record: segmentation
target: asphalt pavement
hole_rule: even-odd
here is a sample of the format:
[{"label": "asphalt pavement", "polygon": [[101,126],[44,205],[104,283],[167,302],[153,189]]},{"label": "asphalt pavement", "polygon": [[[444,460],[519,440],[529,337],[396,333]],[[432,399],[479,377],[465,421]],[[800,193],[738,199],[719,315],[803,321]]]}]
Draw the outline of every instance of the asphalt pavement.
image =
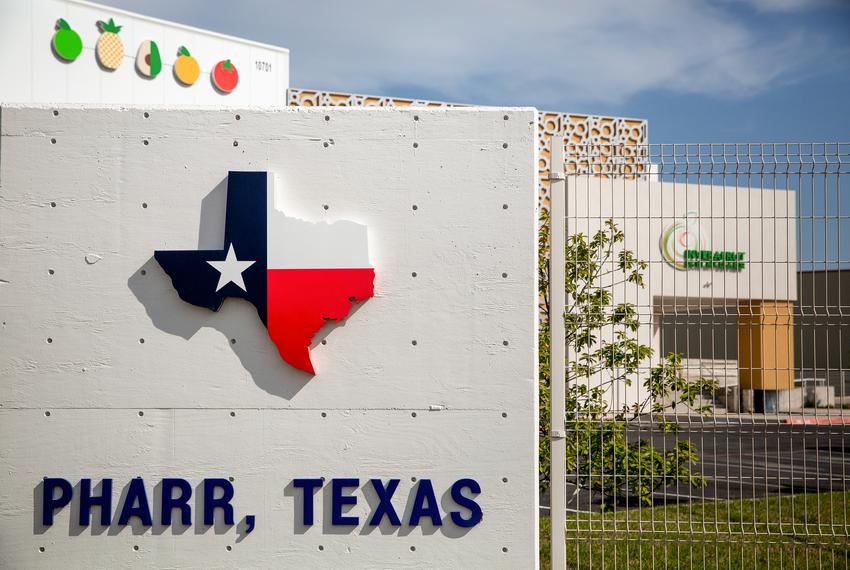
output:
[{"label": "asphalt pavement", "polygon": [[[629,439],[645,438],[651,440],[658,450],[672,450],[677,438],[689,439],[696,447],[701,461],[694,467],[707,479],[707,486],[699,489],[682,485],[661,490],[654,495],[654,504],[658,505],[734,499],[749,499],[770,496],[850,490],[850,425],[808,425],[778,424],[747,425],[739,424],[708,424],[683,425],[677,435],[663,434],[656,429],[643,428],[630,430]],[[582,490],[573,496],[567,505],[570,512],[599,511],[602,497]],[[567,484],[568,497],[576,488]],[[540,505],[546,506],[548,498],[543,498]]]}]

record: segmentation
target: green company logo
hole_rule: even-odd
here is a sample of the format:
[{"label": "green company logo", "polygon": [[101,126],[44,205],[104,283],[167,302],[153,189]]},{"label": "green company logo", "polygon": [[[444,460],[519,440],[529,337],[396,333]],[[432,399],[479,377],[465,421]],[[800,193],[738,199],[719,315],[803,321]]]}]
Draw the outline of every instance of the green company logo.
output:
[{"label": "green company logo", "polygon": [[744,269],[745,264],[744,259],[744,252],[704,250],[685,250],[685,268],[691,268],[695,267],[739,270]]},{"label": "green company logo", "polygon": [[689,211],[682,219],[673,223],[663,231],[660,241],[660,248],[663,258],[673,267],[680,270],[695,268],[741,270],[745,268],[744,252],[736,251],[726,251],[706,249],[705,238],[696,212]]}]

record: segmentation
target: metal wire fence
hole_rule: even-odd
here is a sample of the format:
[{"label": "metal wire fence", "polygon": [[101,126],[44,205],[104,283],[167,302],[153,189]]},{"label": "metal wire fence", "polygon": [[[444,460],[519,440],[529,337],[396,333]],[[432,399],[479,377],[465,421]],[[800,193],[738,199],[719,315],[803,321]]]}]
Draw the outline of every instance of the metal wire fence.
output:
[{"label": "metal wire fence", "polygon": [[[545,241],[564,249],[563,283],[553,283],[550,291],[564,289],[564,331],[553,330],[552,343],[564,334],[564,425],[552,420],[553,498],[566,490],[565,540],[567,568],[850,568],[850,373],[850,143],[710,144],[588,146],[565,143],[563,171],[553,165],[551,221]],[[559,418],[559,393],[553,385],[552,418]],[[567,469],[562,482],[558,470],[561,460]],[[553,528],[557,529],[557,505],[553,504]],[[556,568],[563,553],[554,548]],[[552,382],[557,383],[558,371],[553,363]],[[552,363],[561,358],[553,345]],[[563,198],[554,196],[561,183]]]}]

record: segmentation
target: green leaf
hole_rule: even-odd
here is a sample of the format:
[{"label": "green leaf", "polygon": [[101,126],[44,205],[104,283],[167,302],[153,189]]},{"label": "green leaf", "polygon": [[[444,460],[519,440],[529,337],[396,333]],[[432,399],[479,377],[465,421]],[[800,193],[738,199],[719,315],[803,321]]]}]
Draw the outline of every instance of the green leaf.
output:
[{"label": "green leaf", "polygon": [[108,22],[100,21],[99,20],[98,24],[102,32],[114,33],[116,34],[120,32],[123,26],[117,26],[111,17]]},{"label": "green leaf", "polygon": [[[653,493],[662,488],[683,484],[702,486],[706,481],[690,468],[698,459],[696,447],[681,439],[671,453],[656,449],[650,440],[628,441],[629,426],[637,422],[655,421],[653,429],[673,435],[680,428],[676,422],[665,420],[662,414],[666,407],[680,401],[693,404],[701,393],[714,390],[715,381],[705,379],[693,380],[683,377],[680,355],[669,354],[650,365],[653,349],[639,342],[637,336],[642,323],[635,305],[616,302],[609,282],[613,270],[619,271],[626,286],[643,287],[647,263],[637,258],[632,251],[618,249],[626,236],[613,220],[605,220],[601,229],[590,236],[579,233],[566,237],[564,291],[568,308],[563,316],[570,360],[563,364],[569,373],[565,397],[566,461],[571,485],[602,494],[604,510],[613,510],[631,500],[651,505]],[[550,347],[548,315],[544,313],[540,328],[540,434],[548,434],[550,418]],[[538,242],[538,264],[539,290],[544,310],[549,306],[549,275],[550,225],[549,212],[543,211]],[[641,382],[649,395],[644,401],[631,403],[617,410],[610,407],[615,392],[636,381]],[[548,437],[540,437],[540,481],[545,488],[551,454]],[[706,412],[710,406],[701,406],[697,411]]]}]

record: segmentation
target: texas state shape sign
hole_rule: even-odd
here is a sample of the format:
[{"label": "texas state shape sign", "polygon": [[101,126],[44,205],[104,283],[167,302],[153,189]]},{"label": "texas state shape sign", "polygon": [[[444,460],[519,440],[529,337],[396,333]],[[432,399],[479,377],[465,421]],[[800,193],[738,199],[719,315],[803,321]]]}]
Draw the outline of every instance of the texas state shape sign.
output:
[{"label": "texas state shape sign", "polygon": [[253,304],[283,360],[299,369],[315,375],[309,352],[310,340],[328,320],[345,320],[353,304],[373,296],[374,269],[369,265],[366,227],[352,222],[314,223],[287,216],[275,208],[273,188],[267,172],[229,172],[228,177],[225,227],[223,249],[213,250],[155,251],[155,259],[169,276],[180,298],[194,305],[217,311],[227,297],[243,298]]}]

